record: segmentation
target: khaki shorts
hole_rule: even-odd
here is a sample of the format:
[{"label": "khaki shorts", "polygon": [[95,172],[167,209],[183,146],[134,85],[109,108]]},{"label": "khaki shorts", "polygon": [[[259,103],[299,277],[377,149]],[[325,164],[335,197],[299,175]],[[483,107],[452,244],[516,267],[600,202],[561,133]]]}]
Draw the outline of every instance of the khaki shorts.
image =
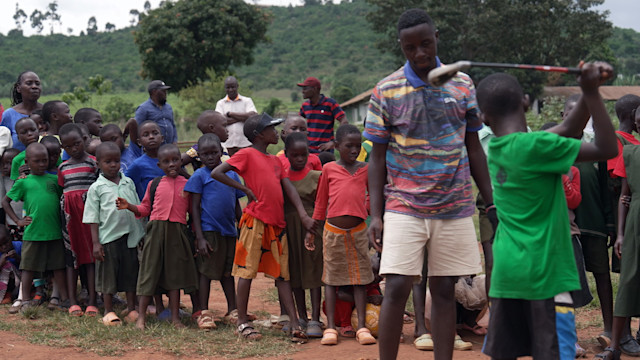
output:
[{"label": "khaki shorts", "polygon": [[421,276],[425,250],[428,251],[428,276],[459,276],[476,274],[482,272],[479,250],[473,222],[471,217],[444,220],[434,219],[425,219],[397,213],[385,212],[384,217],[383,249],[381,259],[380,274],[396,274],[410,276]]}]

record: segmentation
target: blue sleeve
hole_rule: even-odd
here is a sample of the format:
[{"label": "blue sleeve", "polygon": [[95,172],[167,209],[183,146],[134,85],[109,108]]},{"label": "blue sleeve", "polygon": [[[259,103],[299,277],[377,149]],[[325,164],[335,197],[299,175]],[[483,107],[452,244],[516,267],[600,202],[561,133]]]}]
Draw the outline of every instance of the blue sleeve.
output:
[{"label": "blue sleeve", "polygon": [[69,159],[70,157],[66,151],[64,150],[63,150],[61,155],[62,161],[65,161]]},{"label": "blue sleeve", "polygon": [[22,242],[23,241],[12,241],[13,246],[16,252],[19,256],[21,256]]},{"label": "blue sleeve", "polygon": [[146,111],[144,108],[144,104],[146,103],[142,103],[136,110],[135,113],[135,117],[136,121],[138,124],[139,125],[146,120]]},{"label": "blue sleeve", "polygon": [[188,180],[184,188],[184,191],[192,193],[201,194],[203,193],[203,184],[202,173],[199,168]]},{"label": "blue sleeve", "polygon": [[138,193],[139,197],[142,197],[139,195],[144,193],[144,189],[142,189],[141,182],[141,177],[140,168],[136,162],[134,161],[135,162],[131,163],[125,172],[125,176],[131,178],[134,183],[136,188],[136,192]]},{"label": "blue sleeve", "polygon": [[[239,176],[236,172],[230,171],[227,174],[233,179],[238,182],[241,183],[242,183]],[[236,199],[239,199],[246,196],[246,194],[240,190],[238,189],[233,188],[235,191],[236,195]]]}]

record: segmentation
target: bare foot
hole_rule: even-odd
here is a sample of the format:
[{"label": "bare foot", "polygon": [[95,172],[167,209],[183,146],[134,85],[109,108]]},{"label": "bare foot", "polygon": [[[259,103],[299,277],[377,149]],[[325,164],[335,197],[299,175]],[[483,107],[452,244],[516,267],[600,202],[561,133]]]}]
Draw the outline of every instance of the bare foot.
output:
[{"label": "bare foot", "polygon": [[175,320],[173,321],[172,322],[173,326],[178,329],[186,328],[186,326],[179,320]]},{"label": "bare foot", "polygon": [[136,322],[136,328],[140,330],[144,330],[145,328],[145,316],[142,314],[141,313]]}]

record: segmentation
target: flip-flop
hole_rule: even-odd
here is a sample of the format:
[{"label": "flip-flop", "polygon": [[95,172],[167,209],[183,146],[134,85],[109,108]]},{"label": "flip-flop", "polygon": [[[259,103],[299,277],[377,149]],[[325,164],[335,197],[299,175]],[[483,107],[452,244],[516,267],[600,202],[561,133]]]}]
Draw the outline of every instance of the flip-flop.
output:
[{"label": "flip-flop", "polygon": [[85,315],[90,317],[94,317],[98,315],[99,311],[97,307],[93,306],[88,306],[85,310]]},{"label": "flip-flop", "polygon": [[311,320],[313,321],[308,322],[306,329],[307,336],[311,338],[321,338],[324,336],[320,322]]},{"label": "flip-flop", "polygon": [[338,343],[338,331],[334,329],[330,328],[328,328],[324,330],[321,342],[322,345],[337,345]]},{"label": "flip-flop", "polygon": [[356,334],[356,333],[352,326],[350,325],[347,326],[339,328],[339,332],[342,337],[351,338],[355,338]]},{"label": "flip-flop", "polygon": [[106,314],[105,315],[102,319],[103,324],[107,326],[118,326],[122,324],[122,322],[115,312],[110,312]]},{"label": "flip-flop", "polygon": [[237,329],[236,333],[240,336],[247,340],[260,340],[263,336],[248,323],[245,323],[238,326]]},{"label": "flip-flop", "polygon": [[414,345],[418,350],[427,351],[433,351],[434,347],[434,344],[432,338],[430,334],[423,334],[414,340]]},{"label": "flip-flop", "polygon": [[13,304],[9,309],[9,314],[17,314],[20,310],[22,304],[22,300],[18,299]]},{"label": "flip-flop", "polygon": [[137,320],[139,316],[139,315],[138,311],[134,310],[130,311],[124,316],[124,321],[128,323],[135,323]]},{"label": "flip-flop", "polygon": [[356,338],[359,344],[362,345],[370,345],[375,344],[377,343],[376,339],[372,336],[371,332],[368,328],[364,327],[366,328],[360,328],[356,333]]},{"label": "flip-flop", "polygon": [[59,297],[51,297],[47,306],[48,309],[50,310],[54,310],[58,309],[60,304],[60,300]]},{"label": "flip-flop", "polygon": [[78,305],[73,305],[71,306],[70,306],[68,311],[70,316],[77,317],[81,317],[83,314],[82,308]]}]

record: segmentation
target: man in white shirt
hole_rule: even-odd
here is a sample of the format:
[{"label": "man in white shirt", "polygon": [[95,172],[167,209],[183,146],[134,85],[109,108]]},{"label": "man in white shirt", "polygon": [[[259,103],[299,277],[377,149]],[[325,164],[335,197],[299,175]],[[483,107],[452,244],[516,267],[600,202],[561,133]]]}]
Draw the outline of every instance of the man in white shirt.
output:
[{"label": "man in white shirt", "polygon": [[229,135],[228,140],[222,144],[226,147],[230,156],[239,150],[246,147],[251,146],[251,142],[244,136],[243,129],[245,120],[251,116],[257,114],[255,106],[251,98],[243,96],[238,94],[238,82],[235,77],[230,76],[225,79],[225,87],[226,97],[218,101],[216,106],[215,111],[224,115],[227,119],[227,128]]}]

